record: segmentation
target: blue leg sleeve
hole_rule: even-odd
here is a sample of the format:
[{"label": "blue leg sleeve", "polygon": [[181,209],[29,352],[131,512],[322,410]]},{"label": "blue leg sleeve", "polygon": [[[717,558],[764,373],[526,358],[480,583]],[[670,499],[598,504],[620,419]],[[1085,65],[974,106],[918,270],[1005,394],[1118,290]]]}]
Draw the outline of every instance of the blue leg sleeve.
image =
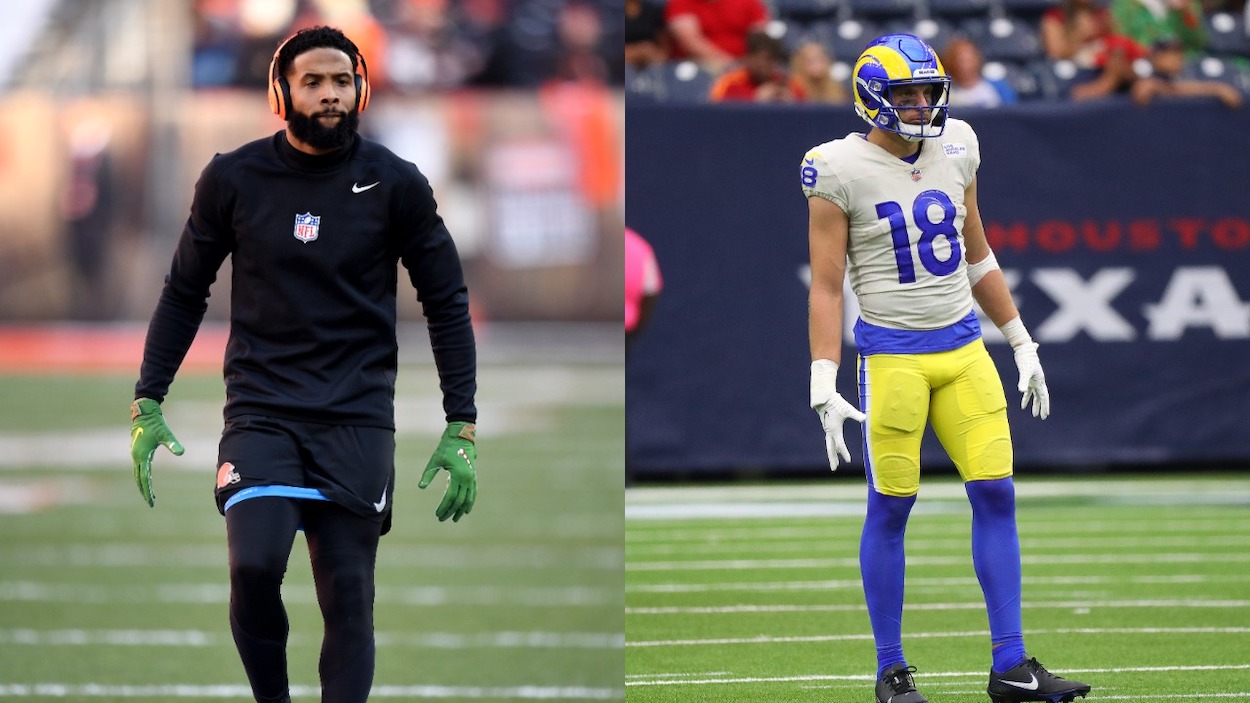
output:
[{"label": "blue leg sleeve", "polygon": [[860,562],[864,591],[878,656],[878,675],[888,667],[896,663],[905,663],[901,639],[901,627],[904,593],[905,561],[904,536],[909,514],[917,496],[901,497],[887,496],[870,488],[868,493],[867,512],[860,545]]},{"label": "blue leg sleeve", "polygon": [[972,551],[975,571],[985,598],[991,635],[994,671],[1004,672],[1025,660],[1021,609],[1022,591],[1021,557],[1015,514],[1014,485],[1011,476],[1004,479],[966,482],[965,487],[973,511],[972,534]]}]

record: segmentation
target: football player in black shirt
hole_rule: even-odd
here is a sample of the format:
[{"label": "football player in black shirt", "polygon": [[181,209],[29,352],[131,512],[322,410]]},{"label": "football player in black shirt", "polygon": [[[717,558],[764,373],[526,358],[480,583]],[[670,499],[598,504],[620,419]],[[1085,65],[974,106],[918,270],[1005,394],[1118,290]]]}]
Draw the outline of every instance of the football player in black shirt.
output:
[{"label": "football player in black shirt", "polygon": [[336,28],[318,27],[300,31],[277,48],[271,65],[270,107],[287,122],[286,130],[212,158],[197,183],[191,210],[149,327],[132,409],[131,450],[135,479],[146,502],[154,506],[151,471],[153,452],[162,444],[178,456],[184,451],[163,419],[160,406],[204,316],[210,287],[227,255],[232,261],[230,331],[224,366],[226,389],[225,426],[219,449],[216,497],[227,526],[231,587],[230,626],[257,702],[290,701],[285,653],[288,624],[279,591],[297,530],[305,533],[325,629],[320,664],[323,703],[365,702],[374,672],[373,607],[375,559],[380,536],[389,529],[394,489],[397,261],[405,267],[426,317],[448,425],[418,484],[424,489],[440,469],[448,472],[448,487],[435,513],[440,521],[469,514],[475,500],[476,348],[460,260],[424,175],[387,149],[356,134],[359,115],[370,101],[367,67],[356,46]]}]

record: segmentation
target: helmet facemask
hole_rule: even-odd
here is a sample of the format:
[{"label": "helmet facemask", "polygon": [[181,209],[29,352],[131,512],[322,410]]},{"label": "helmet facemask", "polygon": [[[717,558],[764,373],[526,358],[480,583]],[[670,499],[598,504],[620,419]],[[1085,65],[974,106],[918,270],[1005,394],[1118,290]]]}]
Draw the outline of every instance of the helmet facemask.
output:
[{"label": "helmet facemask", "polygon": [[[947,116],[950,80],[937,57],[929,46],[911,35],[888,35],[876,41],[860,56],[854,71],[856,112],[861,118],[880,129],[894,133],[911,142],[939,136],[943,133]],[[921,85],[930,87],[924,107],[915,107],[897,102],[912,102],[896,98],[896,92],[900,87]],[[916,121],[915,110],[923,110],[922,119]]]}]

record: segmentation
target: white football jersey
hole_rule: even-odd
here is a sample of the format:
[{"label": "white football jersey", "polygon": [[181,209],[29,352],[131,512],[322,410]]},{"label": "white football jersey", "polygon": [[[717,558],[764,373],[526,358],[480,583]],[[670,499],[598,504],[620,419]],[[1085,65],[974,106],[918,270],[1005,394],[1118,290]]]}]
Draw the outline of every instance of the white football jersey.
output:
[{"label": "white football jersey", "polygon": [[962,120],[948,119],[942,136],[924,140],[916,164],[909,164],[866,140],[857,132],[808,150],[801,165],[801,186],[806,197],[822,197],[838,205],[849,217],[848,272],[850,283],[859,303],[861,319],[871,324],[896,329],[925,330],[947,327],[965,317],[973,307],[962,232],[966,211],[964,193],[973,182],[979,163],[979,146],[973,129]]}]

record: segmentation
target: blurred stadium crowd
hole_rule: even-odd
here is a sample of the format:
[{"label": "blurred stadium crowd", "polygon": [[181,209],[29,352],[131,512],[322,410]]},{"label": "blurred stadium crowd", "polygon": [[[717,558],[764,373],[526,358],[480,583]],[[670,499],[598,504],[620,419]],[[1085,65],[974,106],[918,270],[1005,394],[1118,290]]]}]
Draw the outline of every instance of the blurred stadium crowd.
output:
[{"label": "blurred stadium crowd", "polygon": [[615,0],[195,0],[193,82],[196,88],[263,85],[274,46],[299,28],[325,23],[342,28],[356,42],[369,62],[375,89],[408,92],[469,86],[502,87],[536,86],[555,78],[594,80],[619,86],[623,78],[622,41],[623,17]]},{"label": "blurred stadium crowd", "polygon": [[1241,107],[1250,91],[1250,9],[1244,0],[717,0],[625,0],[626,91],[629,101],[716,102],[727,100],[848,103],[852,98],[851,74],[854,62],[869,41],[884,33],[905,32],[918,35],[937,49],[952,80],[952,105],[992,107],[1031,100],[1081,100],[1123,94],[1144,105],[1161,95],[1209,95],[1231,108]]},{"label": "blurred stadium crowd", "polygon": [[[624,192],[623,16],[618,0],[22,0],[0,29],[0,81],[6,85],[0,107],[7,130],[0,131],[0,322],[70,319],[92,321],[139,320],[149,316],[201,170],[210,157],[282,128],[264,100],[274,48],[300,28],[322,24],[339,27],[361,47],[374,97],[360,130],[417,165],[430,180],[466,266],[478,321],[620,321]],[[230,276],[222,274],[210,299],[209,320],[225,319]],[[406,320],[421,317],[414,296],[403,295],[400,312]]]}]

